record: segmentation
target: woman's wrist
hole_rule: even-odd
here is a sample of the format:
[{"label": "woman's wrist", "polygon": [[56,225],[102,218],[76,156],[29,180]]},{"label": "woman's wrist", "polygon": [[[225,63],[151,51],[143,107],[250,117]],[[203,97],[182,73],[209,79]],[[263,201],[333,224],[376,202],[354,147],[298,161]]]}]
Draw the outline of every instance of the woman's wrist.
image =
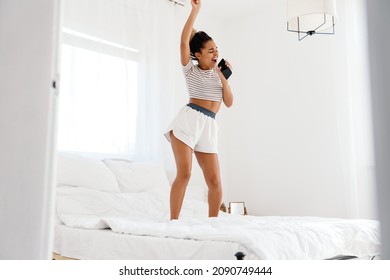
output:
[{"label": "woman's wrist", "polygon": [[197,14],[199,13],[200,9],[201,8],[198,8],[192,7],[191,13],[198,15]]},{"label": "woman's wrist", "polygon": [[230,86],[227,79],[225,77],[221,77],[222,87],[225,88],[229,88]]}]

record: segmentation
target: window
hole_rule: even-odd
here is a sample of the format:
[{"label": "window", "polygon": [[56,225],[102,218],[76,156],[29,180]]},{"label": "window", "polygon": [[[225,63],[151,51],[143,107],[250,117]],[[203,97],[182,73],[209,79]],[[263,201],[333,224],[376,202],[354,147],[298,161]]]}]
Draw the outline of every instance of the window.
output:
[{"label": "window", "polygon": [[64,30],[64,41],[61,52],[61,84],[59,102],[58,150],[83,153],[131,156],[134,152],[137,117],[137,105],[139,64],[135,58],[138,51],[125,49],[94,37]]}]

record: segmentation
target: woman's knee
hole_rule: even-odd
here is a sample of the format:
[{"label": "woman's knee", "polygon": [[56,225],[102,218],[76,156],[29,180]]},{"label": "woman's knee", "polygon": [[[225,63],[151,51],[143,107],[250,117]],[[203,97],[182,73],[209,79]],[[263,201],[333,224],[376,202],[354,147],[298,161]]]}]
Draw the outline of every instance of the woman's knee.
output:
[{"label": "woman's knee", "polygon": [[177,172],[176,176],[176,180],[179,180],[183,182],[187,182],[188,183],[191,177],[191,170],[181,170]]},{"label": "woman's knee", "polygon": [[208,176],[206,179],[207,184],[209,188],[209,189],[216,190],[220,190],[221,188],[221,181],[220,176],[216,175],[212,175],[214,176]]}]

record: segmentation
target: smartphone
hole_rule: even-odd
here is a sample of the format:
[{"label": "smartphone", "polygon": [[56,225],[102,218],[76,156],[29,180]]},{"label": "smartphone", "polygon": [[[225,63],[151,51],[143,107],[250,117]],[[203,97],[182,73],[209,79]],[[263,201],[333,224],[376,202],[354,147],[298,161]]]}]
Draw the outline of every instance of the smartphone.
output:
[{"label": "smartphone", "polygon": [[221,71],[225,78],[227,79],[231,76],[232,72],[230,68],[228,66],[227,68],[226,62],[223,58],[218,64],[218,67],[221,67]]}]

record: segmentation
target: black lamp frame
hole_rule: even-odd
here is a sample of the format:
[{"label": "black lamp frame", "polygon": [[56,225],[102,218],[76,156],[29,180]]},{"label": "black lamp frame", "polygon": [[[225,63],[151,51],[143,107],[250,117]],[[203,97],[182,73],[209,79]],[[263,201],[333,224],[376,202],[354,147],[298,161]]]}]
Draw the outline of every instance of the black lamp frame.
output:
[{"label": "black lamp frame", "polygon": [[[332,18],[332,32],[316,32],[316,30],[325,24],[326,24],[326,16],[324,13],[324,19],[323,23],[314,29],[309,31],[302,31],[300,30],[299,17],[297,17],[297,20],[298,30],[290,30],[289,28],[289,24],[287,21],[287,31],[291,32],[295,32],[298,33],[298,40],[300,41],[310,35],[311,36],[314,34],[321,34],[330,35],[334,35],[335,33],[334,24],[335,26],[334,17],[333,15]],[[301,35],[302,33],[307,35],[301,37]]]}]

